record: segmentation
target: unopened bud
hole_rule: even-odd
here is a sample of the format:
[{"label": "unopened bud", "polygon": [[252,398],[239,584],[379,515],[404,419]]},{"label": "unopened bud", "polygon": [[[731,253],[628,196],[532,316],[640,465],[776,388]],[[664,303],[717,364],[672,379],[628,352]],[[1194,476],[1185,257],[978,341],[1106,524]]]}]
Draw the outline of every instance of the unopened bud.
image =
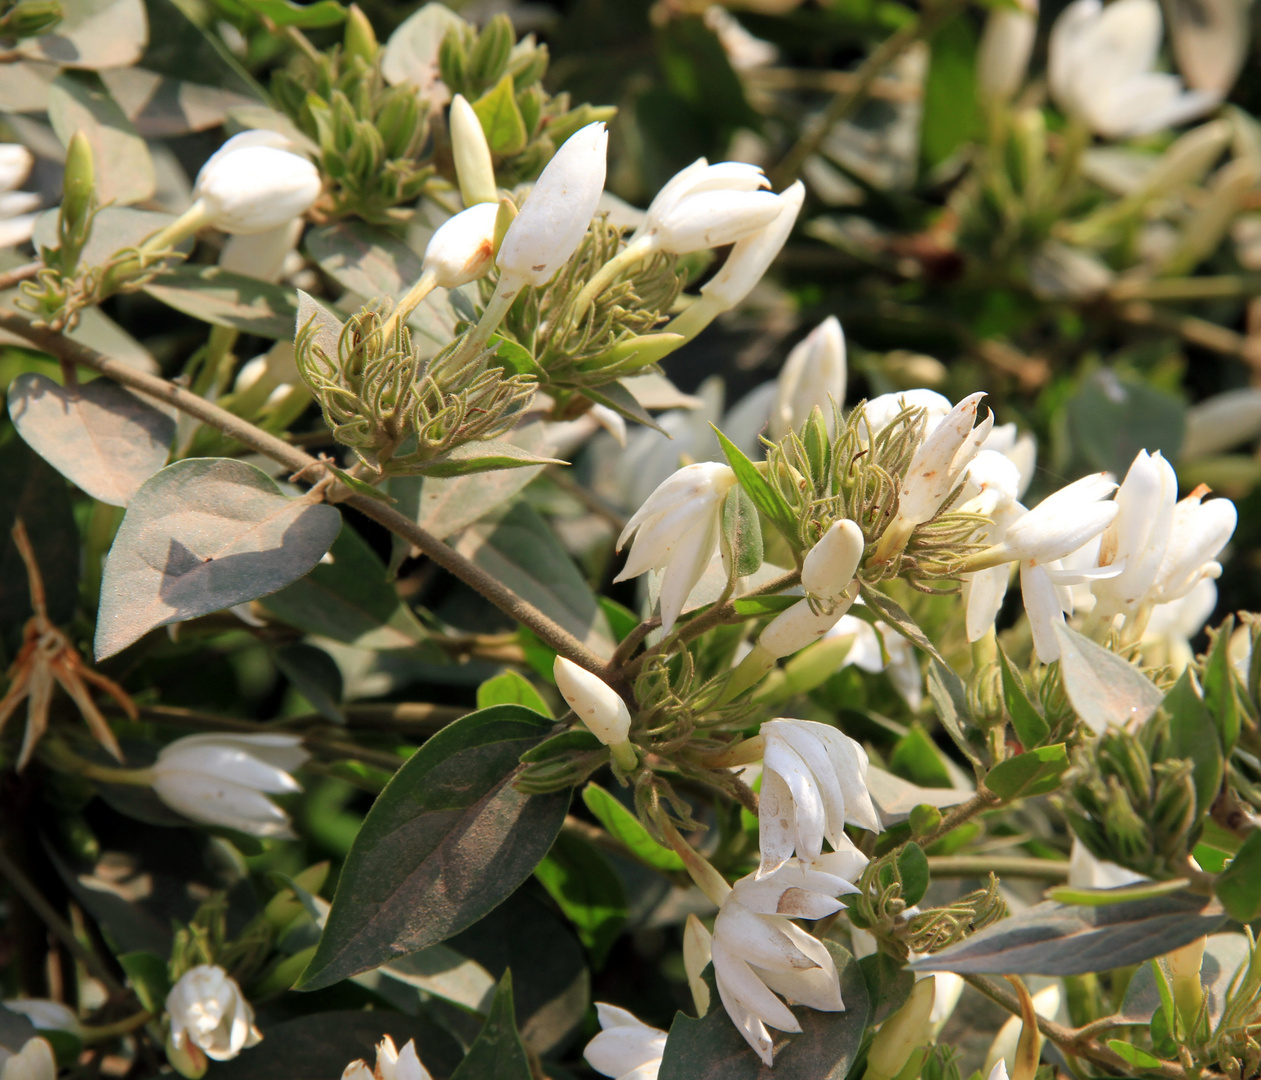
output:
[{"label": "unopened bud", "polygon": [[1207,937],[1200,937],[1189,944],[1166,955],[1163,960],[1170,974],[1175,1005],[1187,1033],[1194,1033],[1203,1006],[1204,996],[1201,980],[1201,970]]},{"label": "unopened bud", "polygon": [[627,745],[631,719],[626,703],[615,691],[597,676],[565,658],[557,656],[554,663],[553,672],[559,690],[566,701],[589,730],[604,744],[613,747]]},{"label": "unopened bud", "polygon": [[515,34],[508,14],[501,13],[489,21],[479,34],[469,58],[469,71],[471,78],[483,83],[496,83],[509,60],[515,40]]},{"label": "unopened bud", "polygon": [[484,202],[496,203],[499,198],[490,148],[480,121],[470,103],[461,95],[457,94],[451,104],[449,114],[450,138],[460,192],[466,208]]},{"label": "unopened bud", "polygon": [[62,217],[69,227],[77,228],[81,226],[90,210],[95,188],[95,176],[94,161],[91,146],[84,132],[80,130],[75,132],[68,145],[63,185]]},{"label": "unopened bud", "polygon": [[829,605],[840,603],[846,590],[853,580],[865,549],[865,540],[861,530],[853,520],[845,519],[835,522],[807,554],[804,560],[801,575],[802,586],[809,595]]},{"label": "unopened bud", "polygon": [[369,19],[357,4],[352,4],[348,10],[345,24],[343,44],[344,55],[348,58],[358,58],[370,65],[375,61],[379,47],[374,30]]},{"label": "unopened bud", "polygon": [[933,976],[916,981],[907,1000],[900,1009],[883,1022],[872,1043],[868,1053],[865,1080],[893,1080],[904,1068],[914,1052],[926,1044],[931,1036],[931,1016],[935,997],[936,981]]},{"label": "unopened bud", "polygon": [[437,285],[449,289],[482,278],[493,265],[494,235],[499,206],[491,201],[474,205],[451,218],[435,232],[426,249],[422,265],[424,270],[433,274]]},{"label": "unopened bud", "polygon": [[803,599],[779,614],[764,630],[758,641],[759,647],[772,657],[778,659],[792,654],[823,637],[839,620],[852,603],[852,598],[846,603],[843,599],[830,614],[816,614],[807,600]]}]

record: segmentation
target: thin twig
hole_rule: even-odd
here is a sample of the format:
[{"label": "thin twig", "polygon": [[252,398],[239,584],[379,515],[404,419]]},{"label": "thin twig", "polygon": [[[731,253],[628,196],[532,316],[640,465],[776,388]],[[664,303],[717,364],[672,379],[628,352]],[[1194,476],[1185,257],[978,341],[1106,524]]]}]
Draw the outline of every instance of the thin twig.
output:
[{"label": "thin twig", "polygon": [[977,814],[997,806],[1002,802],[1001,798],[983,787],[968,800],[952,808],[943,818],[936,828],[926,835],[915,838],[921,847],[927,847]]},{"label": "thin twig", "polygon": [[0,274],[0,291],[7,290],[23,281],[31,279],[43,268],[44,264],[40,261],[34,261]]},{"label": "thin twig", "polygon": [[[285,466],[295,474],[302,473],[309,483],[328,473],[325,463],[208,401],[161,378],[130,368],[58,333],[34,326],[30,321],[10,309],[0,308],[0,327],[12,331],[52,355],[89,368],[177,408]],[[598,674],[607,663],[546,614],[411,519],[376,498],[353,493],[341,501],[413,544],[435,563],[471,587],[509,616],[527,626],[552,649],[583,667]]]}]

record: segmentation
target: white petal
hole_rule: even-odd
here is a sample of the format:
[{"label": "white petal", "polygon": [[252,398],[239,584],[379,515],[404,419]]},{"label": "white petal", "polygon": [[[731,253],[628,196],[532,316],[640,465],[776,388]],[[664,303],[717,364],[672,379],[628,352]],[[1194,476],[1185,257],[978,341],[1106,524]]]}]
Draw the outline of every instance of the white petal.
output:
[{"label": "white petal", "polygon": [[792,857],[796,842],[796,832],[795,809],[791,792],[787,784],[776,772],[764,769],[762,776],[762,786],[759,798],[759,845],[761,853],[761,863],[758,874],[771,873]]}]

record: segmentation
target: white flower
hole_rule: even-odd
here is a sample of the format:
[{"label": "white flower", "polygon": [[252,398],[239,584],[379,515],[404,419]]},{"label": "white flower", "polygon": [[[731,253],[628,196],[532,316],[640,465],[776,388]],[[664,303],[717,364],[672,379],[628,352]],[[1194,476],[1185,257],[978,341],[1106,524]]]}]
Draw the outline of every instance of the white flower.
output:
[{"label": "white flower", "polygon": [[[1022,1032],[1022,1021],[1020,1016],[1012,1016],[1007,1019],[988,1051],[984,1068],[989,1068],[989,1080],[1007,1080],[1009,1075],[1008,1068],[1016,1069],[1016,1058]],[[1052,1019],[1060,1009],[1062,993],[1059,983],[1055,983],[1038,991],[1031,996],[1035,1015],[1045,1019]]]},{"label": "white flower", "polygon": [[763,723],[760,732],[765,742],[763,777],[759,808],[761,863],[756,875],[760,878],[777,871],[794,853],[802,860],[818,859],[825,838],[837,852],[852,848],[843,830],[848,822],[877,833],[881,825],[867,786],[868,757],[860,744],[829,725],[805,720],[777,719]]},{"label": "white flower", "polygon": [[977,56],[977,85],[983,97],[992,101],[1008,101],[1015,95],[1024,81],[1036,39],[1038,7],[1036,0],[1025,0],[1016,6],[993,7],[989,12]]},{"label": "white flower", "polygon": [[510,282],[505,292],[511,292],[523,285],[543,286],[567,262],[584,237],[602,193],[605,179],[608,135],[604,122],[595,122],[580,129],[566,141],[547,164],[506,232],[497,259],[502,282]]},{"label": "white flower", "polygon": [[226,733],[186,736],[162,748],[152,769],[152,788],[168,806],[195,821],[231,828],[253,835],[268,837],[292,837],[288,815],[266,796],[302,790],[290,773],[302,765],[309,756],[296,736],[276,734],[239,735]]},{"label": "white flower", "polygon": [[619,552],[634,533],[634,542],[623,569],[614,581],[628,580],[652,569],[664,572],[660,594],[662,629],[668,633],[679,616],[687,597],[702,575],[719,543],[722,503],[735,483],[735,475],[728,466],[711,461],[687,465],[663,481],[629,520],[618,540],[617,548]]},{"label": "white flower", "polygon": [[38,194],[15,190],[27,179],[34,162],[34,156],[24,145],[0,142],[0,249],[12,247],[30,239],[38,216],[35,212],[41,200]]},{"label": "white flower", "polygon": [[463,95],[457,94],[451,102],[448,119],[452,151],[462,201],[468,209],[485,202],[497,208],[499,194],[494,171],[491,151],[480,121],[473,107]]},{"label": "white flower", "polygon": [[41,1037],[36,1037],[27,1041],[18,1053],[4,1059],[0,1065],[0,1080],[56,1080],[58,1070],[51,1045]]},{"label": "white flower", "polygon": [[923,408],[926,414],[924,436],[930,435],[953,408],[951,402],[941,394],[928,389],[914,389],[880,395],[863,403],[863,422],[859,426],[859,437],[865,442],[877,435],[909,408]]},{"label": "white flower", "polygon": [[436,284],[444,288],[451,289],[483,277],[494,263],[494,237],[499,205],[493,202],[480,202],[451,217],[436,230],[426,248],[421,269],[434,275]]},{"label": "white flower", "polygon": [[856,523],[848,519],[834,521],[827,531],[805,556],[801,573],[801,583],[807,594],[831,608],[846,599],[846,591],[853,581],[864,552],[865,542],[862,531]]},{"label": "white flower", "polygon": [[760,167],[740,162],[726,162],[710,165],[704,157],[682,170],[666,183],[649,205],[644,222],[630,242],[649,249],[681,254],[735,243],[764,228],[778,216],[781,208],[781,198],[763,189],[770,186]]},{"label": "white flower", "polygon": [[602,1031],[592,1039],[583,1052],[584,1059],[597,1073],[620,1080],[656,1080],[667,1037],[666,1032],[643,1023],[627,1010],[597,1001],[595,1006]]},{"label": "white flower", "polygon": [[1178,481],[1172,467],[1158,452],[1149,455],[1145,450],[1139,452],[1115,496],[1118,513],[1103,534],[1099,558],[1100,567],[1121,567],[1121,572],[1113,577],[1096,581],[1092,587],[1101,614],[1133,613],[1144,602],[1162,564],[1171,534]]},{"label": "white flower", "polygon": [[177,1051],[196,1048],[215,1061],[226,1061],[237,1057],[243,1049],[256,1045],[263,1038],[253,1023],[253,1012],[238,985],[222,968],[215,965],[200,965],[191,969],[180,978],[167,996],[165,1006],[170,1018],[170,1043]]},{"label": "white flower", "polygon": [[820,408],[829,434],[835,435],[833,405],[839,406],[843,403],[847,379],[847,361],[845,340],[840,323],[834,316],[829,316],[791,350],[777,379],[775,401],[770,419],[770,436],[777,441],[806,422],[816,405]]},{"label": "white flower", "polygon": [[1149,133],[1190,119],[1211,109],[1221,100],[1217,94],[1185,90],[1179,77],[1154,70],[1163,30],[1158,0],[1118,0],[1104,7],[1099,0],[1073,0],[1055,22],[1049,41],[1048,78],[1051,93],[1060,107],[1102,137],[1121,138]]},{"label": "white flower", "polygon": [[221,251],[218,263],[222,269],[272,283],[279,281],[283,274],[290,255],[294,253],[303,230],[304,224],[301,218],[295,218],[261,232],[229,235]]},{"label": "white flower", "polygon": [[361,1059],[348,1065],[342,1075],[342,1080],[432,1080],[431,1076],[419,1059],[414,1040],[409,1040],[401,1051],[397,1050],[392,1037],[386,1033],[378,1046],[375,1068],[370,1070],[366,1062]]},{"label": "white flower", "polygon": [[19,1013],[27,1017],[38,1030],[58,1030],[78,1033],[80,1024],[76,1013],[64,1004],[47,999],[20,998],[3,1001],[3,1007],[11,1012]]},{"label": "white flower", "polygon": [[1001,540],[1001,549],[1007,559],[1043,563],[1058,560],[1077,550],[1111,526],[1121,510],[1120,501],[1102,501],[1118,488],[1104,473],[1087,475],[1049,495],[1031,510],[1021,514],[1007,525]]},{"label": "white flower", "polygon": [[982,445],[982,450],[993,451],[1003,454],[1018,468],[1020,479],[1017,496],[1022,499],[1034,476],[1037,458],[1037,440],[1029,433],[1021,435],[1015,423],[995,425]]},{"label": "white flower", "polygon": [[1186,424],[1180,460],[1189,461],[1223,452],[1245,443],[1253,443],[1261,434],[1261,388],[1247,388],[1221,393],[1190,407],[1186,414]]},{"label": "white flower", "polygon": [[193,198],[202,206],[209,224],[224,232],[235,234],[260,233],[287,223],[303,214],[320,196],[322,184],[319,172],[308,159],[287,149],[289,142],[282,135],[267,131],[247,131],[232,137],[204,163],[194,185]]},{"label": "white flower", "polygon": [[1210,491],[1205,485],[1201,485],[1174,506],[1169,538],[1148,597],[1149,603],[1166,604],[1186,597],[1203,579],[1220,577],[1221,566],[1215,559],[1232,537],[1237,523],[1237,510],[1229,499],[1215,499],[1205,504],[1202,499]]},{"label": "white flower", "polygon": [[1001,1057],[994,1065],[988,1075],[987,1080],[1010,1080],[1005,1061]]},{"label": "white flower", "polygon": [[553,671],[557,686],[566,701],[586,726],[605,745],[614,746],[627,741],[631,719],[626,703],[617,693],[597,676],[559,655],[555,658]]},{"label": "white flower", "polygon": [[1211,616],[1217,605],[1217,587],[1211,578],[1203,578],[1182,598],[1168,603],[1158,604],[1153,607],[1141,640],[1142,651],[1145,664],[1157,667],[1169,664],[1178,676],[1188,667],[1194,658],[1194,650],[1191,643]]},{"label": "white flower", "polygon": [[713,969],[720,998],[733,1023],[767,1066],[773,1065],[773,1044],[767,1026],[788,1032],[800,1032],[800,1024],[776,993],[800,1005],[824,1011],[844,1010],[836,966],[824,944],[788,920],[788,916],[816,919],[838,912],[843,905],[834,897],[857,891],[847,878],[859,872],[866,860],[854,850],[823,855],[814,865],[792,864],[759,879],[751,875],[737,881],[721,905],[714,927],[712,946]]},{"label": "white flower", "polygon": [[757,231],[736,243],[719,272],[701,287],[701,294],[714,314],[729,310],[741,302],[762,278],[788,239],[804,201],[805,187],[798,180],[778,196],[779,206],[777,216]]}]

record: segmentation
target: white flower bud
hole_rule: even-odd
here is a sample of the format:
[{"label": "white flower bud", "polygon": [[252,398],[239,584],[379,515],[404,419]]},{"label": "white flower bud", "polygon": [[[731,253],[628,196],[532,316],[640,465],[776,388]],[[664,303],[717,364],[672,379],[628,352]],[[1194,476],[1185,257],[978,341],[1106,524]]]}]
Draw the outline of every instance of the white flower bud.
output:
[{"label": "white flower bud", "polygon": [[235,829],[255,836],[293,837],[288,816],[266,796],[302,790],[291,774],[309,758],[297,736],[274,734],[240,735],[224,733],[187,736],[164,746],[151,770],[153,791],[170,807],[194,821]]},{"label": "white flower bud", "polygon": [[1024,81],[1037,35],[1037,0],[1027,0],[1016,9],[1009,7],[994,7],[989,12],[977,56],[977,86],[983,97],[991,101],[1006,102],[1014,96]]},{"label": "white flower bud", "polygon": [[757,231],[736,243],[719,272],[701,287],[701,295],[719,312],[729,310],[739,304],[760,281],[788,239],[804,201],[805,187],[798,181],[779,195],[779,209],[776,217]]},{"label": "white flower bud", "polygon": [[254,1024],[253,1010],[236,983],[223,968],[215,965],[199,965],[186,972],[176,983],[166,998],[165,1006],[170,1018],[170,1043],[177,1051],[194,1047],[215,1061],[228,1061],[238,1056],[243,1049],[256,1045],[263,1038]]},{"label": "white flower bud", "polygon": [[557,656],[554,662],[553,673],[559,690],[566,701],[586,727],[605,745],[616,746],[627,741],[632,720],[625,702],[617,693],[597,676],[564,657]]},{"label": "white flower bud", "polygon": [[776,396],[770,420],[771,439],[778,440],[803,425],[817,405],[821,409],[829,435],[835,435],[833,405],[840,406],[844,400],[847,379],[846,346],[841,325],[834,316],[829,316],[791,351],[777,379]]},{"label": "white flower bud", "polygon": [[202,204],[210,224],[224,232],[235,234],[259,233],[280,226],[302,215],[318,198],[321,192],[320,173],[308,159],[287,149],[289,142],[282,135],[267,131],[248,131],[232,137],[203,165],[194,185],[193,198]]},{"label": "white flower bud", "polygon": [[34,163],[34,157],[30,150],[21,144],[9,143],[1,143],[0,148],[0,192],[7,192],[18,188],[26,179]]},{"label": "white flower bud", "polygon": [[777,217],[782,205],[778,196],[760,189],[768,187],[769,182],[757,166],[736,162],[727,162],[710,165],[703,157],[677,174],[664,186],[649,206],[643,224],[631,241],[644,238],[654,249],[679,254],[735,243],[762,229]]},{"label": "white flower bud", "polygon": [[648,1080],[656,1075],[664,1051],[667,1033],[643,1023],[627,1010],[598,1001],[595,1006],[602,1030],[592,1039],[583,1052],[584,1059],[597,1073],[620,1080]]},{"label": "white flower bud", "polygon": [[573,254],[585,235],[602,193],[605,179],[608,134],[604,122],[595,122],[584,127],[570,137],[547,164],[506,233],[497,259],[503,278],[536,286],[546,284]]},{"label": "white flower bud", "polygon": [[807,600],[802,599],[777,615],[763,631],[758,640],[758,646],[774,659],[779,659],[797,652],[825,636],[835,625],[853,602],[840,602],[830,614],[816,614]]},{"label": "white flower bud", "polygon": [[497,205],[499,197],[491,151],[480,120],[472,106],[463,95],[457,94],[451,102],[448,120],[453,157],[462,200],[467,208],[484,203]]},{"label": "white flower bud", "polygon": [[853,520],[845,519],[835,522],[805,556],[801,574],[801,583],[807,593],[825,604],[833,605],[843,601],[845,591],[853,581],[864,551],[865,541],[861,530]]},{"label": "white flower bud", "polygon": [[433,273],[437,286],[452,289],[485,276],[493,265],[495,227],[499,206],[497,202],[480,202],[448,219],[435,231],[426,248],[422,265],[423,271]]},{"label": "white flower bud", "polygon": [[1186,414],[1186,428],[1179,461],[1185,462],[1220,453],[1246,443],[1254,442],[1261,434],[1261,388],[1247,388],[1221,393],[1190,407]]}]

